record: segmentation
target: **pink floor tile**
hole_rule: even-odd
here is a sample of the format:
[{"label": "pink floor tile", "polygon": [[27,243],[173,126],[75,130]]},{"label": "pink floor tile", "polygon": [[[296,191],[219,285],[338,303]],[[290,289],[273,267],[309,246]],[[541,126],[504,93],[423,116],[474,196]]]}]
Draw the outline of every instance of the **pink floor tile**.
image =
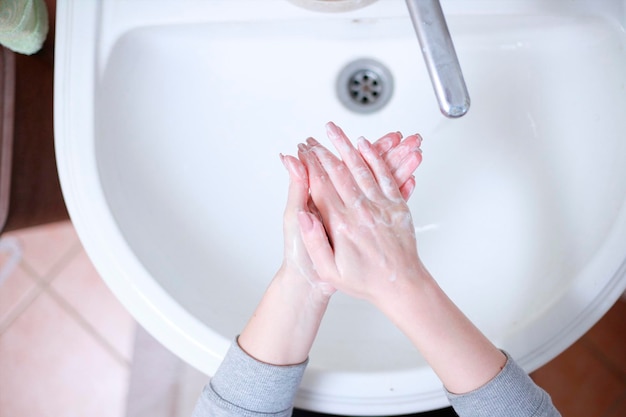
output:
[{"label": "pink floor tile", "polygon": [[124,359],[130,362],[132,358],[133,340],[136,323],[127,311],[114,296],[99,275],[84,251],[82,250],[77,253],[52,281],[51,288],[70,304],[82,318],[88,322]]},{"label": "pink floor tile", "polygon": [[76,247],[79,243],[78,237],[70,221],[64,221],[45,225],[11,232],[2,236],[13,237],[17,239],[22,249],[22,255],[24,264],[32,269],[34,273],[43,278],[47,276],[50,271],[72,248]]},{"label": "pink floor tile", "polygon": [[16,238],[2,236],[0,239],[0,335],[13,314],[19,314],[19,310],[27,304],[29,298],[31,299],[37,291],[36,281],[24,271],[20,264],[22,259],[21,248]]},{"label": "pink floor tile", "polygon": [[[18,314],[21,308],[25,308],[29,301],[33,297],[40,291],[36,284],[36,281],[31,277],[18,265],[9,276],[6,277],[0,284],[0,335],[7,324],[8,326],[8,321],[13,314]],[[2,266],[2,260],[0,260],[0,269]]]},{"label": "pink floor tile", "polygon": [[124,415],[125,399],[128,383],[128,368],[116,360],[51,297],[44,293],[37,298],[0,338],[0,416],[40,417],[55,416],[120,417]]}]

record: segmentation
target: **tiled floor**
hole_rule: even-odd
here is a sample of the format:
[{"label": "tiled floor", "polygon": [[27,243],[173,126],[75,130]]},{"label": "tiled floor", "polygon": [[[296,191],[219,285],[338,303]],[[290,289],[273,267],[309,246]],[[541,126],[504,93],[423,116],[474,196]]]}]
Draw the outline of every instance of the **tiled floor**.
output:
[{"label": "tiled floor", "polygon": [[[0,417],[71,417],[78,416],[101,417],[120,417],[125,415],[136,324],[103,283],[86,256],[70,223],[64,222],[4,234],[0,242]],[[587,335],[556,359],[533,374],[533,378],[551,393],[555,402],[565,417],[626,417],[626,303],[620,300]],[[14,269],[10,266],[19,258]]]},{"label": "tiled floor", "polygon": [[0,284],[0,417],[73,416],[115,417],[124,415],[135,322],[109,291],[96,273],[82,248],[71,224],[64,222],[2,235],[2,241],[15,243],[0,254],[0,269],[10,263],[11,254],[22,257],[15,269]]}]

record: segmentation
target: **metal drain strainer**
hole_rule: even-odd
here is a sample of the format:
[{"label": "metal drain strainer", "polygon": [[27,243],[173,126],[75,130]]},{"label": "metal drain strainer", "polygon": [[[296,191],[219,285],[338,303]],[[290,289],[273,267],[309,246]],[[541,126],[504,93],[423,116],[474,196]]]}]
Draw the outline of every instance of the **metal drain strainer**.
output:
[{"label": "metal drain strainer", "polygon": [[337,91],[338,97],[342,104],[350,110],[360,113],[371,113],[381,109],[387,104],[391,97],[393,92],[393,79],[390,72],[384,65],[377,61],[372,59],[359,59],[348,64],[341,71],[337,79]]}]

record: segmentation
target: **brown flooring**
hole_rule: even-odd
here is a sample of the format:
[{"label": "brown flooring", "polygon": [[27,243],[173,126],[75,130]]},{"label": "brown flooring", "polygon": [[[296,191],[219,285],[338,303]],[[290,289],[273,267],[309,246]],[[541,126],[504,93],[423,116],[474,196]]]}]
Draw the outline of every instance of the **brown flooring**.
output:
[{"label": "brown flooring", "polygon": [[620,299],[592,329],[567,350],[552,361],[532,374],[533,379],[551,394],[553,401],[564,417],[626,417],[626,302]]}]

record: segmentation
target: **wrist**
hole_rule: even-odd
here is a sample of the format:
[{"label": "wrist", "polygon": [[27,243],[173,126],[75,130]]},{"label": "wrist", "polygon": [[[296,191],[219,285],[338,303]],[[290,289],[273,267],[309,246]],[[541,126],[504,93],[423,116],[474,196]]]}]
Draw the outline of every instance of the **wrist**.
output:
[{"label": "wrist", "polygon": [[250,320],[240,335],[238,340],[241,348],[257,360],[270,364],[279,365],[291,365],[301,363],[306,360],[325,312],[331,295],[312,284],[298,274],[288,268],[281,267],[274,277]]},{"label": "wrist", "polygon": [[448,390],[455,393],[469,392],[483,385],[494,377],[504,365],[505,357],[459,309],[445,293],[430,274],[426,271],[419,279],[407,280],[402,290],[396,294],[395,300],[385,299],[377,307],[407,336],[438,375]]},{"label": "wrist", "polygon": [[397,272],[394,276],[394,280],[386,283],[384,287],[380,288],[374,293],[370,295],[369,301],[390,318],[397,315],[401,316],[407,307],[422,304],[420,299],[426,296],[432,286],[438,286],[421,262],[418,261],[417,265],[407,269],[401,273]]},{"label": "wrist", "polygon": [[335,289],[323,282],[311,279],[307,274],[302,272],[301,268],[293,268],[292,266],[283,264],[276,274],[270,285],[274,285],[278,287],[284,295],[287,301],[291,301],[295,304],[301,307],[305,305],[314,308],[319,307],[326,308]]}]

